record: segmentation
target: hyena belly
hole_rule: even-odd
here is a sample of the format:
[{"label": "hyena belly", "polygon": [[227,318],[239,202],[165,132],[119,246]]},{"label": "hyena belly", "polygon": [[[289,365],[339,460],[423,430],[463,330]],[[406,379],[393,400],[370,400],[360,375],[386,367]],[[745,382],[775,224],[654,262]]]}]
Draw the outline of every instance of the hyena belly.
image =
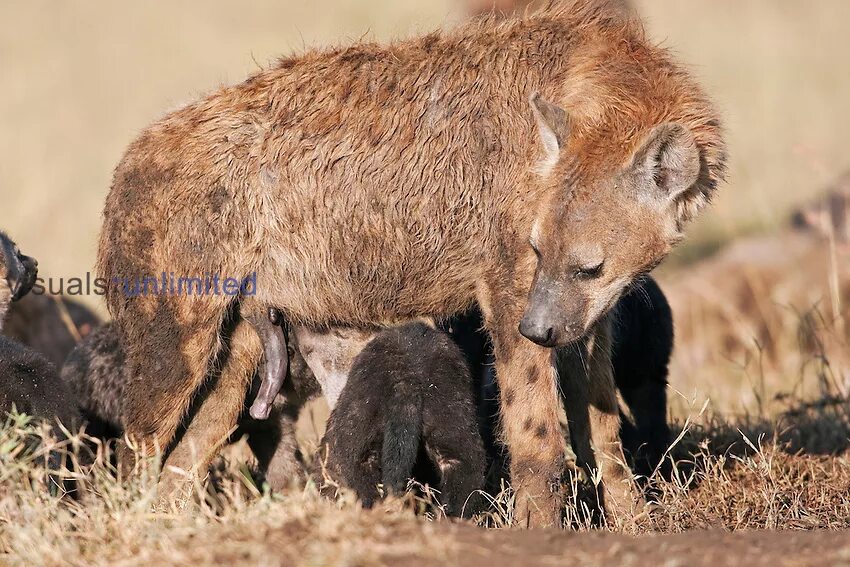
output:
[{"label": "hyena belly", "polygon": [[[268,259],[258,270],[258,300],[277,306],[296,322],[358,326],[389,324],[422,316],[441,316],[464,310],[474,299],[475,285],[481,278],[482,252],[469,249],[470,236],[462,234],[456,226],[424,225],[421,220],[411,217],[392,220],[388,211],[377,212],[373,218],[358,218],[358,213],[348,213],[348,218],[340,220],[341,212],[326,210],[327,218],[299,222],[300,231],[269,241]],[[385,227],[381,229],[369,228],[370,224]]]}]

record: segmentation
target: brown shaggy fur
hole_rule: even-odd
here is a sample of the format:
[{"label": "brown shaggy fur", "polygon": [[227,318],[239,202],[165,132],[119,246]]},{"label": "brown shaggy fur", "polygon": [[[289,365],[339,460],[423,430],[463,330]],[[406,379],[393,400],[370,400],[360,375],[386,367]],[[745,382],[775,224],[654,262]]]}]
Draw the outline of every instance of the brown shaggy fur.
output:
[{"label": "brown shaggy fur", "polygon": [[[678,236],[677,228],[707,203],[723,171],[724,151],[717,116],[700,89],[664,50],[648,44],[640,24],[603,9],[590,0],[554,5],[523,19],[477,21],[460,29],[384,46],[363,44],[284,59],[240,84],[223,89],[156,122],[131,144],[117,169],[106,204],[99,251],[100,275],[132,279],[172,271],[184,277],[215,273],[241,278],[258,273],[258,302],[279,307],[294,324],[366,326],[399,322],[422,316],[444,317],[480,302],[493,343],[503,400],[502,414],[521,524],[557,524],[559,503],[553,489],[561,475],[565,444],[557,430],[559,404],[550,350],[525,341],[517,331],[538,264],[529,243],[533,225],[541,228],[538,247],[551,266],[566,260],[574,239],[597,241],[615,258],[603,281],[607,298],[578,294],[587,303],[613,302],[632,277],[658,263]],[[196,392],[211,374],[223,384],[250,378],[261,354],[249,334],[232,333],[230,349],[241,353],[233,369],[215,363],[227,339],[220,333],[236,303],[229,296],[128,296],[116,285],[107,294],[109,308],[123,334],[133,375],[125,402],[128,432],[148,447],[170,447]],[[534,91],[569,111],[569,138],[547,136],[527,101]],[[226,396],[216,410],[221,424],[236,419],[243,400]],[[692,174],[694,183],[669,194],[676,206],[661,209],[663,188]],[[697,161],[683,177],[665,152]],[[185,467],[186,453],[168,460]],[[530,417],[537,427],[522,427]],[[530,384],[529,374],[544,377]],[[589,331],[593,320],[579,322]]]}]

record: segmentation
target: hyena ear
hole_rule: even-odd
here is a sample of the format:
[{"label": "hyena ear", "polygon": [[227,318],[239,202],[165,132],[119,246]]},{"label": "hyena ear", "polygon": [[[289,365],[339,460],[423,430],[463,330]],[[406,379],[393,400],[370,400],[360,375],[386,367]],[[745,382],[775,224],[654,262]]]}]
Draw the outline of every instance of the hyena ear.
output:
[{"label": "hyena ear", "polygon": [[556,164],[560,156],[560,152],[566,143],[569,135],[570,128],[568,115],[564,109],[543,99],[538,92],[533,92],[529,99],[530,105],[534,116],[544,153],[544,158],[537,168],[539,173],[545,174]]},{"label": "hyena ear", "polygon": [[652,196],[660,201],[661,205],[665,207],[687,198],[687,193],[697,182],[700,171],[700,158],[698,148],[694,137],[690,130],[681,124],[673,123],[664,123],[654,128],[649,134],[632,159],[631,169],[640,179],[639,188],[644,189],[648,188]]}]

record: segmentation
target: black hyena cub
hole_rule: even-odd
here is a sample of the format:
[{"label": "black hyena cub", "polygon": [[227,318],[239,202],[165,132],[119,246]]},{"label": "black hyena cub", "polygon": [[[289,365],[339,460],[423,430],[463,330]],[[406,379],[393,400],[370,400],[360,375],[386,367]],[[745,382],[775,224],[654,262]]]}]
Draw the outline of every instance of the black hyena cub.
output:
[{"label": "black hyena cub", "polygon": [[405,491],[409,480],[423,465],[431,464],[438,480],[439,499],[449,516],[469,515],[475,511],[478,491],[483,488],[486,465],[486,455],[478,428],[472,377],[464,355],[448,335],[421,323],[412,323],[401,327],[387,330],[377,335],[356,358],[347,383],[329,420],[317,463],[318,468],[338,484],[353,489],[366,506],[371,506],[378,497],[380,483],[388,493],[400,494]]},{"label": "black hyena cub", "polygon": [[631,416],[622,415],[621,438],[626,456],[634,472],[643,479],[650,478],[657,469],[665,479],[670,475],[670,462],[663,459],[671,441],[670,429],[667,420],[667,404],[668,368],[674,344],[674,332],[672,311],[664,293],[653,278],[648,277],[620,299],[614,310],[614,318],[612,344],[612,359],[614,379]]},{"label": "black hyena cub", "polygon": [[[70,429],[77,427],[80,420],[72,397],[61,381],[54,366],[41,355],[29,348],[0,334],[0,422],[6,419],[7,414],[14,409],[51,425],[54,437],[61,440],[64,434],[60,424]],[[25,296],[33,286],[37,273],[37,261],[21,253],[9,237],[0,231],[0,332],[11,303]],[[51,470],[57,470],[63,457],[57,452],[51,451],[47,464]],[[51,489],[69,489],[62,480],[51,475]]]},{"label": "black hyena cub", "polygon": [[[31,349],[0,334],[0,420],[14,407],[18,411],[49,422],[53,425],[57,436],[61,433],[57,426],[57,419],[68,427],[74,427],[79,420],[71,396],[60,380],[55,367],[42,356]],[[13,241],[5,234],[0,231],[0,332],[11,303],[23,298],[32,288],[37,276],[37,262],[32,258],[21,253]]]}]

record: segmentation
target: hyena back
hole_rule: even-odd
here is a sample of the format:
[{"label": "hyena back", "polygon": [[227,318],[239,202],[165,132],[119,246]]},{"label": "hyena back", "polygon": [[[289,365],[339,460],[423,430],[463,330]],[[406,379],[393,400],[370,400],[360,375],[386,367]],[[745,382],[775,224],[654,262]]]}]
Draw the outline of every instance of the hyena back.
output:
[{"label": "hyena back", "polygon": [[[548,347],[586,333],[634,277],[656,265],[679,237],[679,226],[707,202],[722,172],[724,155],[717,117],[702,92],[663,50],[648,43],[639,24],[580,0],[499,24],[488,21],[383,47],[368,44],[285,59],[234,87],[225,88],[156,122],[131,145],[116,171],[106,204],[98,265],[103,277],[136,278],[168,272],[189,276],[211,273],[240,278],[257,273],[257,302],[279,307],[293,324],[364,326],[451,315],[478,300],[493,340],[502,396],[502,411],[521,523],[554,524],[560,519],[553,487],[562,472],[564,441],[558,433],[558,399],[549,349],[524,340],[516,329],[523,318],[525,335]],[[113,286],[106,298],[125,340],[134,379],[126,397],[128,432],[148,446],[169,447],[195,392],[214,370],[222,383],[246,382],[261,356],[257,347],[240,349],[239,360],[225,366],[213,363],[224,342],[220,331],[238,300],[224,295],[132,297]],[[241,407],[237,389],[216,409],[222,425],[234,422]],[[541,316],[542,306],[555,307],[556,321]],[[534,281],[528,312],[522,317]]]}]

